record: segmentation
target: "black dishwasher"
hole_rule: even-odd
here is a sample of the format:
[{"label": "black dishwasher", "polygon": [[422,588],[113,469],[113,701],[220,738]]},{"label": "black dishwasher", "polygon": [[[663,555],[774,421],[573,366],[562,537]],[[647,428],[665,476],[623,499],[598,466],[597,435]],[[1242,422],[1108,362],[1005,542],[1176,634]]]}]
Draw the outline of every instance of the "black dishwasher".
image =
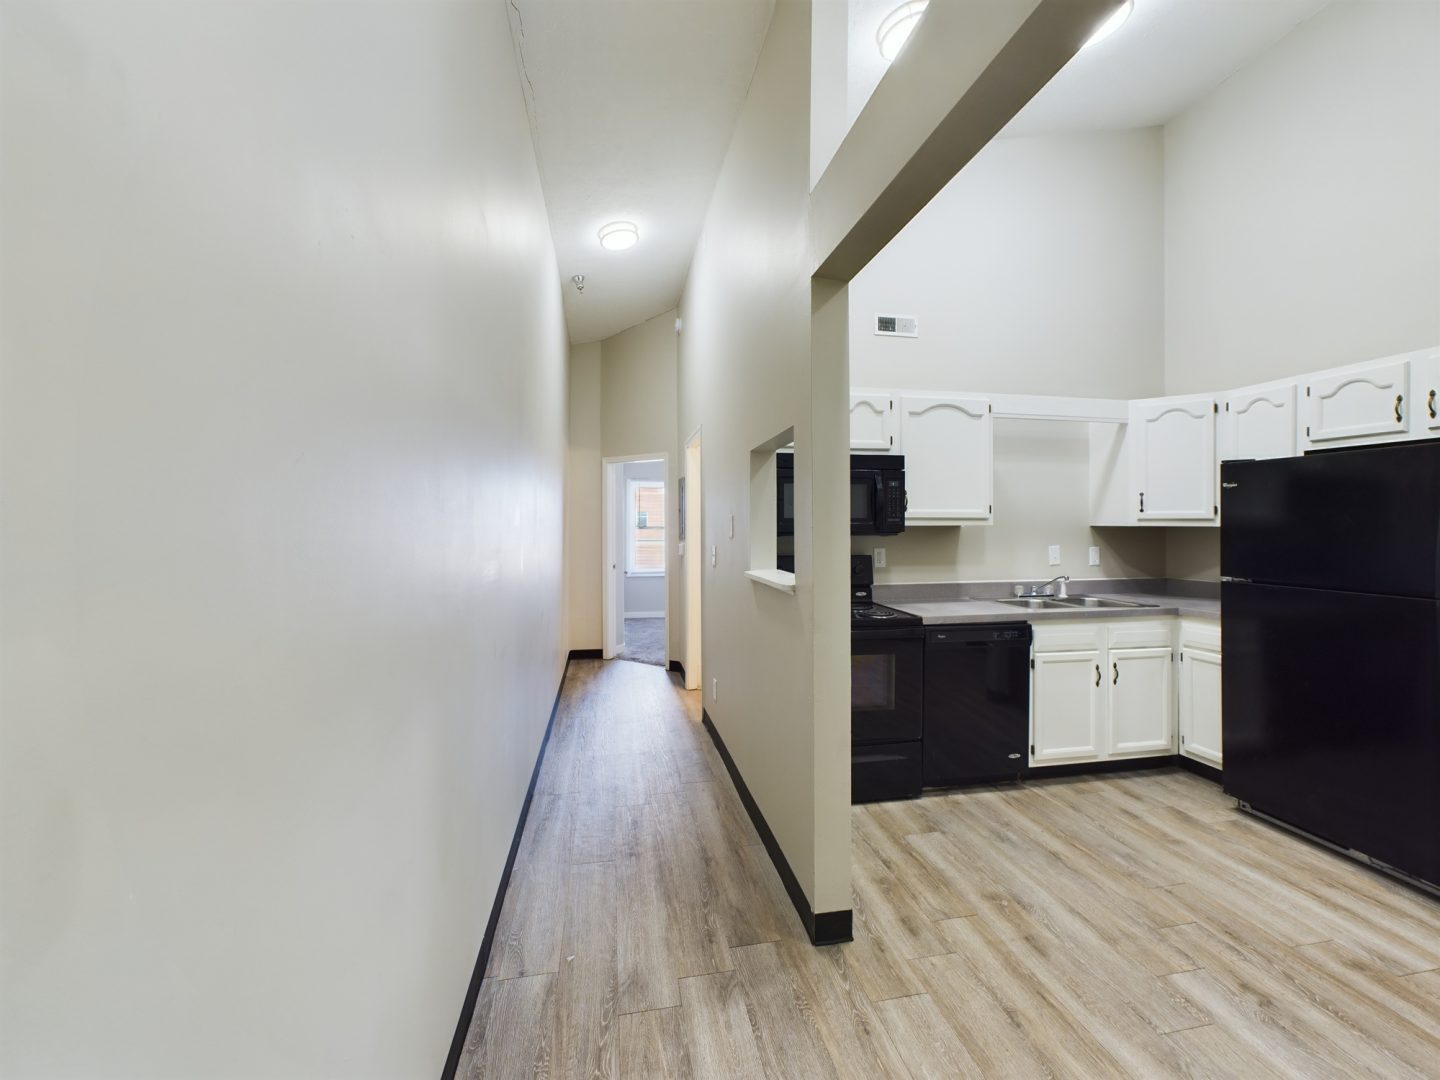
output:
[{"label": "black dishwasher", "polygon": [[1032,633],[1028,622],[987,625],[960,625],[926,631],[923,724],[923,780],[925,787],[941,787],[1016,778],[1026,769],[1029,722],[1029,662]]}]

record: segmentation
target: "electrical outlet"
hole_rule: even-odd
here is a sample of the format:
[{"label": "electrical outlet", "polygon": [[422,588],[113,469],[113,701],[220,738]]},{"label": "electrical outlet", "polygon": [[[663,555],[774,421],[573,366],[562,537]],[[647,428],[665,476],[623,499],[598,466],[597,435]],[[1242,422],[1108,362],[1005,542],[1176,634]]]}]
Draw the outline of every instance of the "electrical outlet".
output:
[{"label": "electrical outlet", "polygon": [[712,702],[718,702],[718,678],[712,678]]},{"label": "electrical outlet", "polygon": [[685,543],[683,540],[677,542],[677,557],[683,558],[685,554]]},{"label": "electrical outlet", "polygon": [[1059,566],[1061,562],[1061,549],[1059,545],[1051,545],[1048,549],[1048,560],[1050,566]]},{"label": "electrical outlet", "polygon": [[718,553],[716,545],[712,545],[710,555],[710,560],[712,568],[716,567],[718,564]]},{"label": "electrical outlet", "polygon": [[873,568],[885,568],[887,565],[887,553],[884,547],[878,547],[873,550]]},{"label": "electrical outlet", "polygon": [[1089,566],[1094,567],[1098,567],[1101,565],[1100,560],[1100,548],[1096,546],[1089,547]]}]

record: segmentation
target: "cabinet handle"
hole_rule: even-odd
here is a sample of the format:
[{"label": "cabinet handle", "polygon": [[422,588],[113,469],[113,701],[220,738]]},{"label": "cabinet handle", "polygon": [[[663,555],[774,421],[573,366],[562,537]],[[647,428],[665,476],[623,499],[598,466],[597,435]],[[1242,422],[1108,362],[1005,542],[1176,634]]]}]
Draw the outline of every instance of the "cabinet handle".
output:
[{"label": "cabinet handle", "polygon": [[1112,663],[1113,674],[1112,685],[1118,685],[1118,663]]},{"label": "cabinet handle", "polygon": [[1098,687],[1101,685],[1101,669],[1097,662],[1095,666],[1095,686]]},{"label": "cabinet handle", "polygon": [[1140,491],[1139,496],[1139,512],[1144,514],[1144,493]]},{"label": "cabinet handle", "polygon": [[1397,393],[1395,400],[1394,412],[1395,422],[1398,423],[1402,422],[1402,417],[1401,406],[1403,402],[1403,395]]},{"label": "cabinet handle", "polygon": [[1437,391],[1433,389],[1428,392],[1427,406],[1430,419],[1433,420],[1437,418],[1436,400],[1437,396]]}]

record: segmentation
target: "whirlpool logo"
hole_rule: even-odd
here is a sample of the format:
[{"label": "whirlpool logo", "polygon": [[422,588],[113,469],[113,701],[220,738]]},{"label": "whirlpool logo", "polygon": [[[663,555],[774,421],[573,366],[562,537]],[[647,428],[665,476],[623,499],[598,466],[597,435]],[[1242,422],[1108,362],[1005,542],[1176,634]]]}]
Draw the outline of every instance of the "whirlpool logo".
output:
[{"label": "whirlpool logo", "polygon": [[1238,488],[1238,482],[1222,482],[1222,489],[1228,490]]}]

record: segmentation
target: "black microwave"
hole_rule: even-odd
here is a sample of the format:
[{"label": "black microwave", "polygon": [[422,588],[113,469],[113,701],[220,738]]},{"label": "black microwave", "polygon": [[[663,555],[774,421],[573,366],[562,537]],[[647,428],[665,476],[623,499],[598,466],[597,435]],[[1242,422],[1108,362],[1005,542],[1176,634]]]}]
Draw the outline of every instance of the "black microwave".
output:
[{"label": "black microwave", "polygon": [[[903,532],[905,528],[906,494],[903,455],[877,454],[851,454],[850,459],[850,534],[855,535],[891,535]],[[781,452],[776,455],[777,481],[777,534],[783,536],[794,535],[795,493],[793,453]]]}]

